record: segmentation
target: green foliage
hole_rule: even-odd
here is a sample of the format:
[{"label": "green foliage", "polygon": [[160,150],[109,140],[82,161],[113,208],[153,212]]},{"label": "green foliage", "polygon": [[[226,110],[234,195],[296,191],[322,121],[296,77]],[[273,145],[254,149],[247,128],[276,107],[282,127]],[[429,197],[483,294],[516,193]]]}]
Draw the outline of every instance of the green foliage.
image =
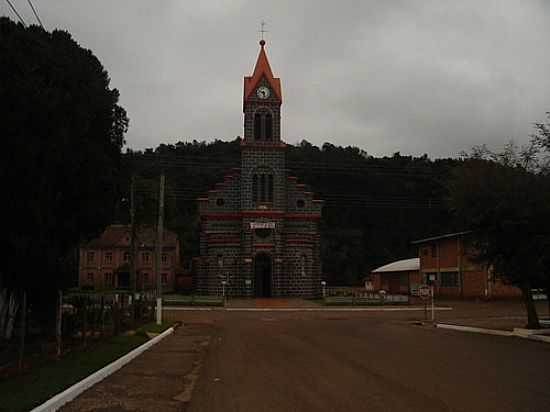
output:
[{"label": "green foliage", "polygon": [[84,378],[134,349],[147,341],[147,337],[137,336],[121,336],[110,338],[96,345],[92,345],[83,350],[78,350],[69,354],[60,360],[35,369],[24,375],[0,382],[0,391],[2,398],[0,405],[0,412],[14,412],[30,410]]},{"label": "green foliage", "polygon": [[493,155],[486,150],[482,151],[477,150],[456,169],[450,184],[452,211],[463,227],[472,230],[478,259],[492,266],[496,275],[505,281],[521,288],[527,305],[530,326],[537,326],[538,322],[530,294],[531,288],[545,287],[549,267],[547,258],[550,254],[550,226],[548,219],[550,212],[550,178],[542,173],[536,173],[537,168],[526,168],[525,157],[515,151],[509,144],[504,153]]},{"label": "green foliage", "polygon": [[[297,145],[288,147],[287,158],[288,167],[298,180],[309,185],[317,197],[325,200],[321,225],[323,272],[330,285],[344,285],[359,284],[371,269],[393,260],[416,256],[417,250],[409,244],[412,240],[454,230],[443,199],[446,195],[446,180],[455,162],[451,160],[430,160],[427,156],[415,157],[396,154],[390,157],[375,158],[355,147],[341,147],[326,143],[321,148],[304,141]],[[198,245],[199,224],[196,198],[203,196],[235,168],[240,167],[240,138],[227,142],[218,140],[208,143],[195,141],[166,145],[140,152],[127,153],[123,159],[139,177],[137,206],[143,209],[143,221],[153,222],[157,214],[156,207],[147,208],[139,204],[154,199],[151,204],[155,205],[158,186],[147,184],[157,180],[161,168],[166,172],[167,226],[178,233],[182,244],[182,255],[187,262],[199,254]],[[120,221],[127,222],[127,211],[121,211]],[[127,178],[124,191],[129,189],[129,178]]]},{"label": "green foliage", "polygon": [[136,335],[142,336],[146,336],[147,333],[161,333],[173,326],[177,322],[173,321],[164,321],[159,325],[154,322],[149,323],[142,326],[136,330]]},{"label": "green foliage", "polygon": [[4,208],[6,218],[3,227],[2,250],[14,259],[8,260],[2,281],[10,287],[24,287],[32,292],[67,285],[61,275],[76,258],[70,255],[81,239],[95,235],[111,222],[115,205],[119,197],[119,177],[121,165],[121,151],[128,122],[124,109],[118,105],[119,94],[116,89],[110,89],[108,74],[92,52],[79,46],[67,32],[56,30],[50,33],[36,26],[26,28],[6,18],[0,18],[0,66],[4,75],[0,78],[0,107],[4,145],[0,161],[2,165],[1,182],[5,195]]}]

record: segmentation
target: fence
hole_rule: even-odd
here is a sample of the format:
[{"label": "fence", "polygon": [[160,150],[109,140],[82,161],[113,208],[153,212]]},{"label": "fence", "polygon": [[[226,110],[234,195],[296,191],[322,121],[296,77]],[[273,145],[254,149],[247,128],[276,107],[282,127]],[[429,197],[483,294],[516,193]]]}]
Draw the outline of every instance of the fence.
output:
[{"label": "fence", "polygon": [[58,358],[77,347],[85,346],[106,337],[115,336],[154,319],[155,298],[153,293],[131,295],[130,291],[110,291],[100,292],[72,291],[65,294],[60,291],[57,294],[56,310],[51,312],[51,316],[43,316],[44,308],[28,300],[26,291],[10,291],[5,289],[0,291],[0,377],[5,377],[22,370],[34,367],[49,360]]},{"label": "fence", "polygon": [[383,292],[375,292],[367,291],[361,287],[330,287],[326,289],[326,295],[324,301],[326,305],[358,305],[381,304],[406,304],[410,303],[409,295],[395,294],[391,294]]}]

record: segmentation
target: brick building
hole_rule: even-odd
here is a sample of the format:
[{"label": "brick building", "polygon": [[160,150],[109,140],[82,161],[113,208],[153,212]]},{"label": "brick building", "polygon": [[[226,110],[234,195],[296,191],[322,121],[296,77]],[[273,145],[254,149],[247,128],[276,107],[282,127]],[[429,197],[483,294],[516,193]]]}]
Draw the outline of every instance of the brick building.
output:
[{"label": "brick building", "polygon": [[[130,269],[129,265],[131,229],[129,225],[110,225],[100,236],[81,245],[79,255],[79,287],[98,290],[105,289],[130,289]],[[155,260],[155,247],[157,232],[153,226],[140,226],[137,234],[136,243],[137,247],[136,262],[137,279],[136,284],[138,291],[156,289]],[[179,251],[177,235],[171,231],[165,230],[161,258],[161,279],[163,290],[170,291],[174,289],[176,272],[179,266]]]},{"label": "brick building", "polygon": [[281,139],[281,115],[282,93],[280,79],[274,77],[265,52],[265,43],[262,39],[259,55],[252,75],[244,78],[243,110],[244,114],[244,137],[241,143],[241,168],[232,171],[206,197],[198,199],[201,223],[199,267],[197,281],[198,293],[219,294],[224,280],[228,294],[236,296],[295,296],[310,297],[319,295],[321,279],[319,221],[321,217],[322,201],[314,199],[313,194],[291,176],[286,168],[286,145]]},{"label": "brick building", "polygon": [[438,296],[477,298],[496,298],[517,297],[521,296],[520,290],[513,286],[505,284],[492,273],[486,264],[472,261],[476,251],[472,246],[469,236],[471,232],[459,232],[418,240],[411,243],[418,246],[420,262],[420,273],[424,284],[429,277],[435,279],[435,291]]}]

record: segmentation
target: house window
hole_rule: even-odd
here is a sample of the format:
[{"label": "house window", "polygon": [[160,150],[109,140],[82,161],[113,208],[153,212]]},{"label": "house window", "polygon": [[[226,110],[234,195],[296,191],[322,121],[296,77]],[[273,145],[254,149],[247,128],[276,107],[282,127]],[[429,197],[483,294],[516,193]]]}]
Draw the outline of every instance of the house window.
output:
[{"label": "house window", "polygon": [[112,252],[106,252],[104,256],[104,262],[107,264],[112,264],[113,255]]},{"label": "house window", "polygon": [[426,248],[422,248],[422,255],[427,257],[429,254],[429,248],[425,247]]},{"label": "house window", "polygon": [[217,262],[218,266],[220,269],[223,268],[223,256],[220,254],[221,255],[217,255]]},{"label": "house window", "polygon": [[431,256],[435,258],[436,256],[437,258],[438,254],[437,246],[435,243],[431,245]]},{"label": "house window", "polygon": [[306,275],[306,269],[307,259],[305,255],[302,255],[301,257],[300,264],[300,268],[301,274],[304,278]]},{"label": "house window", "polygon": [[441,273],[440,274],[440,286],[445,287],[458,287],[458,273],[456,272],[443,272]]},{"label": "house window", "polygon": [[124,262],[128,262],[129,260],[129,252],[124,252],[123,255],[123,260]]},{"label": "house window", "polygon": [[224,199],[222,198],[218,198],[216,201],[216,205],[220,207],[224,205]]},{"label": "house window", "polygon": [[304,208],[305,206],[305,201],[302,199],[298,199],[300,200],[297,200],[296,204],[297,208]]},{"label": "house window", "polygon": [[168,284],[168,277],[167,273],[161,273],[161,284],[164,286]]},{"label": "house window", "polygon": [[148,264],[150,261],[150,253],[148,252],[143,252],[142,255],[142,262],[146,264]]},{"label": "house window", "polygon": [[89,263],[93,263],[95,258],[95,253],[93,252],[88,252],[87,255],[87,262]]},{"label": "house window", "polygon": [[149,274],[147,273],[143,273],[142,276],[143,289],[145,289],[149,288]]},{"label": "house window", "polygon": [[87,283],[91,285],[93,285],[94,281],[94,274],[92,273],[88,273],[87,276]]},{"label": "house window", "polygon": [[168,255],[165,253],[164,252],[161,256],[161,260],[163,264],[166,264],[168,261]]},{"label": "house window", "polygon": [[113,288],[114,286],[113,278],[113,274],[110,272],[108,272],[104,274],[104,287],[107,288]]}]

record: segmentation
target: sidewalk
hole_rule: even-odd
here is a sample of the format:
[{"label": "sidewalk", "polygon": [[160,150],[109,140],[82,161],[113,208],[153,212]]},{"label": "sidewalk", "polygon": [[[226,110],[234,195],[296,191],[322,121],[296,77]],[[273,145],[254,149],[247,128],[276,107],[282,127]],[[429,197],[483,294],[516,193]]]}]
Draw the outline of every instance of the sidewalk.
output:
[{"label": "sidewalk", "polygon": [[60,410],[65,412],[110,411],[149,411],[162,412],[181,411],[189,401],[213,332],[213,327],[205,324],[191,324],[178,327],[174,333],[144,353],[124,367],[90,389],[65,406]]},{"label": "sidewalk", "polygon": [[321,307],[322,305],[320,301],[309,300],[298,298],[232,298],[227,301],[226,306],[228,308],[302,308]]}]

